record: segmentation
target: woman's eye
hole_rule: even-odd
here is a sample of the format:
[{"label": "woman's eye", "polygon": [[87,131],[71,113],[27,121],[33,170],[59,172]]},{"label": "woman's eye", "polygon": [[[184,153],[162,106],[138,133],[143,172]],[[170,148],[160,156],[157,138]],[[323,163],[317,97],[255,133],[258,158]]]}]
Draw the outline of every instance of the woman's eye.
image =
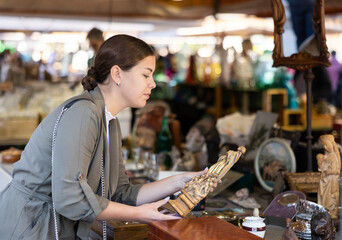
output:
[{"label": "woman's eye", "polygon": [[150,76],[143,74],[144,77],[147,78]]}]

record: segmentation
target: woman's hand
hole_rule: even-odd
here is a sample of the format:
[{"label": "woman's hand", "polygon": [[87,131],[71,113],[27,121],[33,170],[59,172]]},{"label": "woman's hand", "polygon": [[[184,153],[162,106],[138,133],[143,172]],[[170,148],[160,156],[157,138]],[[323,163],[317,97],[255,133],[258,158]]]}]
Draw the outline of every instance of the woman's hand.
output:
[{"label": "woman's hand", "polygon": [[167,220],[182,219],[181,217],[175,214],[163,214],[163,211],[159,212],[158,209],[160,207],[166,203],[168,202],[165,200],[161,200],[159,201],[142,205],[138,207],[137,206],[138,212],[138,219],[136,220],[147,223],[153,221]]},{"label": "woman's hand", "polygon": [[[197,176],[203,175],[207,174],[208,170],[208,168],[206,168],[202,171],[196,172],[187,172],[177,175],[178,178],[177,185],[179,188],[179,190],[183,188],[187,182],[188,182],[193,178]],[[212,192],[215,187],[216,189],[217,183],[216,181],[211,189],[210,187],[210,192]],[[221,180],[219,180],[218,183],[221,183]]]},{"label": "woman's hand", "polygon": [[177,186],[178,190],[182,189],[185,185],[188,182],[193,178],[197,176],[203,175],[207,173],[208,172],[208,168],[206,168],[202,171],[194,172],[186,172],[176,175],[175,174],[176,179],[175,183]]},{"label": "woman's hand", "polygon": [[[156,201],[163,198],[167,197],[183,188],[187,182],[188,182],[193,178],[200,175],[207,174],[208,170],[207,168],[202,171],[196,172],[186,172],[168,177],[151,183],[145,184],[141,187],[137,197],[137,201],[136,205],[140,205]],[[217,183],[215,182],[212,188],[215,188]],[[214,189],[210,189],[211,192]],[[217,182],[220,183],[221,181]]]}]

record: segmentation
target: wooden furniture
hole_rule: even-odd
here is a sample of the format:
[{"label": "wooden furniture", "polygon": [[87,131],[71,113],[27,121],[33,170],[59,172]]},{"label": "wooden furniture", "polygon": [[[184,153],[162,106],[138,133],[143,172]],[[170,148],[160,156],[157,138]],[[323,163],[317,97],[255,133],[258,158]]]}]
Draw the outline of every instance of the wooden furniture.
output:
[{"label": "wooden furniture", "polygon": [[287,105],[288,101],[288,94],[286,89],[282,88],[279,89],[269,89],[263,90],[262,95],[262,110],[266,112],[272,112],[272,97],[277,95],[281,97],[279,108],[279,113],[280,123],[282,123],[283,125],[284,117],[283,113]]},{"label": "wooden furniture", "polygon": [[215,240],[229,239],[232,240],[257,240],[261,238],[250,233],[230,223],[224,221],[215,217],[202,217],[198,218],[192,218],[177,220],[161,221],[153,222],[149,223],[148,228],[148,239],[151,240],[208,240],[206,239]]},{"label": "wooden furniture", "polygon": [[179,94],[179,99],[186,99],[190,95],[204,102],[206,106],[205,111],[208,114],[215,116],[217,119],[228,114],[239,111],[243,114],[248,114],[253,113],[259,110],[270,112],[272,111],[272,106],[279,106],[279,112],[280,120],[282,119],[283,111],[286,108],[288,100],[288,94],[286,88],[278,88],[262,89],[262,90],[254,88],[241,88],[227,87],[218,85],[214,87],[195,84],[197,85],[178,84],[176,90]]},{"label": "wooden furniture", "polygon": [[283,117],[282,128],[283,129],[287,131],[301,131],[305,130],[306,125],[305,122],[305,118],[306,118],[304,110],[300,108],[296,109],[284,109],[283,113]]},{"label": "wooden furniture", "polygon": [[287,172],[286,174],[285,172],[285,177],[288,183],[291,190],[296,190],[302,192],[307,195],[309,193],[317,193],[318,189],[318,185],[320,178],[320,172],[311,172],[295,173],[291,173]]},{"label": "wooden furniture", "polygon": [[[307,128],[305,109],[285,109],[283,112],[283,120],[282,129],[286,130],[287,131],[303,131]],[[313,111],[312,110],[311,123],[311,129],[314,130],[331,130],[333,127],[333,116],[329,114],[318,114]]]},{"label": "wooden furniture", "polygon": [[[146,224],[131,222],[119,221],[109,220],[111,221],[107,221],[107,239],[110,240],[147,240],[148,238],[148,225]],[[102,222],[97,220],[92,224],[91,235],[92,239],[102,239]]]}]

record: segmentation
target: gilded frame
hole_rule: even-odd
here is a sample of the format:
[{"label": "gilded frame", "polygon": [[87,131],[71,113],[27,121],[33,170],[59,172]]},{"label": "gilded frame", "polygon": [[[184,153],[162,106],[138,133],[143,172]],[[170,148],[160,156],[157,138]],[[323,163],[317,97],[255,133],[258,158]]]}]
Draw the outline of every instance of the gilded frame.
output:
[{"label": "gilded frame", "polygon": [[316,37],[320,56],[313,56],[309,53],[301,52],[295,53],[288,57],[285,57],[283,51],[283,39],[282,35],[284,31],[283,27],[286,21],[286,17],[284,7],[281,0],[271,0],[271,4],[274,23],[274,36],[273,65],[274,67],[283,66],[303,71],[308,70],[314,67],[319,66],[330,66],[329,53],[326,43],[325,30],[325,23],[324,0],[315,0],[313,12],[313,18],[314,28],[316,32]]}]

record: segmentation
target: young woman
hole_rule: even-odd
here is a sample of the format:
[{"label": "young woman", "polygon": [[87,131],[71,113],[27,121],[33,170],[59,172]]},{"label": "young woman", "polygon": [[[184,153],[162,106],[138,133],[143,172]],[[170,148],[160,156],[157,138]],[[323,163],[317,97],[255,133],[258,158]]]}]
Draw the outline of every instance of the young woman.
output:
[{"label": "young woman", "polygon": [[122,160],[120,127],[116,115],[125,107],[144,107],[155,85],[152,75],[155,69],[155,60],[154,53],[150,46],[141,40],[127,35],[116,35],[105,41],[97,52],[94,65],[82,81],[85,91],[80,95],[66,101],[44,119],[35,131],[22,154],[21,160],[13,165],[13,180],[0,195],[0,235],[2,239],[88,239],[91,223],[95,220],[132,220],[144,222],[173,219],[179,217],[160,213],[157,209],[166,202],[163,198],[181,189],[192,177],[205,173],[205,171],[195,173],[189,172],[144,185],[131,185],[125,172]]}]

